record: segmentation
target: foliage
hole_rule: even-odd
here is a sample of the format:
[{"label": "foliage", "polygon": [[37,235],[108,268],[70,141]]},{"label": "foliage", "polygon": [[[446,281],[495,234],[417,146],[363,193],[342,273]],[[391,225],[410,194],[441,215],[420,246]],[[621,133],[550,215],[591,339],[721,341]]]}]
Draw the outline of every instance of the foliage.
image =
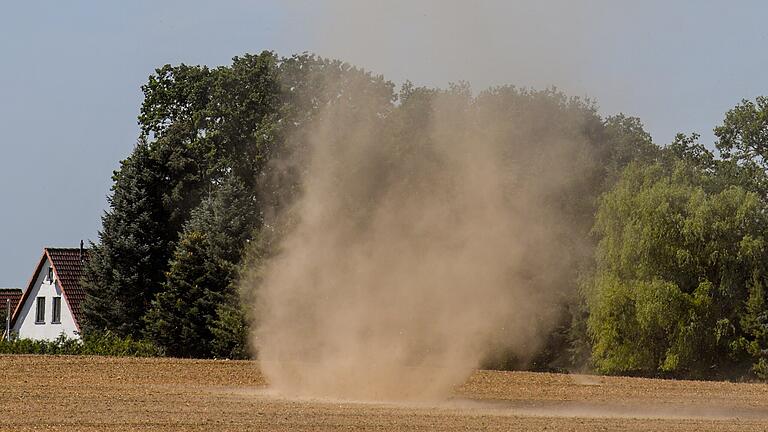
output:
[{"label": "foliage", "polygon": [[218,358],[245,359],[249,358],[248,331],[249,330],[248,321],[244,307],[238,300],[233,298],[228,303],[226,302],[218,306],[216,310],[216,318],[211,324],[210,330],[212,338],[211,343],[211,354]]},{"label": "foliage", "polygon": [[[704,187],[708,174],[681,161],[670,173],[661,165],[630,165],[615,188],[603,196],[596,216],[595,231],[600,239],[596,257],[597,265],[595,275],[586,283],[590,313],[588,322],[589,332],[593,339],[593,361],[598,371],[608,373],[630,373],[704,376],[739,366],[745,359],[744,341],[766,347],[759,339],[759,333],[740,322],[750,293],[762,286],[767,275],[763,266],[766,258],[765,231],[768,223],[765,205],[757,195],[737,186],[729,186],[717,192],[707,192]],[[760,300],[752,300],[755,315],[762,313]]]},{"label": "foliage", "polygon": [[726,113],[723,124],[713,129],[718,139],[716,146],[720,153],[728,175],[734,181],[761,195],[764,199],[768,199],[768,96],[759,96],[755,101],[743,100],[735,107]]},{"label": "foliage", "polygon": [[161,204],[164,185],[162,169],[151,156],[151,150],[148,144],[140,142],[129,157],[121,163],[121,169],[113,175],[112,195],[109,199],[110,208],[102,218],[102,229],[99,233],[100,243],[92,246],[86,268],[86,276],[83,283],[87,296],[83,307],[85,318],[83,329],[86,334],[95,331],[109,330],[123,337],[139,335],[142,328],[141,319],[158,288],[168,261],[168,249],[173,240],[174,233],[170,232],[167,225],[168,215]]},{"label": "foliage", "polygon": [[240,258],[253,230],[258,222],[258,208],[242,183],[233,177],[228,179],[215,194],[205,200],[194,212],[178,244],[162,291],[156,296],[145,318],[148,336],[171,355],[182,357],[194,357],[229,356],[235,353],[241,358],[245,351],[245,323],[242,313],[238,314],[239,297],[235,285]]},{"label": "foliage", "polygon": [[604,120],[605,138],[608,143],[605,167],[606,185],[611,186],[618,180],[624,168],[632,162],[645,163],[652,163],[660,157],[661,149],[653,143],[651,136],[644,128],[639,118],[626,116],[621,114],[608,117]]},{"label": "foliage", "polygon": [[734,159],[743,164],[756,164],[764,170],[768,169],[768,97],[760,96],[753,102],[745,99],[738,105],[726,113],[723,124],[715,128],[715,134],[718,138],[717,147],[724,159]]},{"label": "foliage", "polygon": [[266,163],[273,117],[275,113],[278,87],[274,72],[275,55],[265,52],[259,55],[236,58],[232,67],[210,70],[204,67],[181,65],[160,67],[143,88],[145,96],[139,119],[142,132],[140,142],[113,177],[114,183],[109,201],[110,207],[102,219],[102,229],[86,270],[85,284],[88,295],[84,308],[87,321],[84,331],[109,329],[121,335],[140,336],[144,330],[144,315],[165,281],[165,274],[183,227],[196,207],[230,172],[246,184],[255,184],[259,169]]},{"label": "foliage", "polygon": [[[266,51],[260,54],[235,57],[231,65],[212,69],[202,66],[168,65],[158,68],[143,87],[144,99],[139,117],[141,132],[138,145],[114,175],[108,210],[103,217],[98,243],[94,245],[84,282],[88,294],[84,309],[87,321],[83,327],[86,332],[108,329],[122,335],[141,336],[145,330],[145,315],[156,296],[171,285],[168,280],[172,260],[182,263],[174,252],[204,240],[189,238],[182,244],[183,233],[197,230],[205,236],[219,235],[214,231],[186,226],[197,209],[227,181],[238,181],[248,200],[249,212],[242,212],[250,228],[228,238],[206,239],[203,243],[216,245],[220,250],[198,262],[216,270],[220,262],[204,262],[224,252],[225,267],[239,264],[242,241],[260,224],[265,213],[288,205],[298,192],[298,171],[287,174],[270,166],[272,159],[294,152],[288,137],[296,126],[308,120],[331,98],[346,97],[354,100],[364,94],[378,93],[380,98],[391,101],[391,83],[341,62],[321,59],[310,55],[299,55],[280,60],[274,53]],[[220,268],[221,273],[233,274],[232,268]],[[178,285],[185,276],[178,275],[173,284]]]},{"label": "foliage", "polygon": [[80,339],[69,338],[62,334],[58,339],[52,341],[24,339],[4,340],[0,341],[0,354],[37,354],[60,355],[97,355],[127,357],[155,357],[164,355],[164,351],[152,343],[144,340],[135,340],[130,337],[122,338],[111,332],[93,332]]},{"label": "foliage", "polygon": [[[156,70],[143,87],[139,142],[112,177],[114,182],[97,244],[93,245],[84,280],[86,291],[83,347],[109,335],[100,351],[144,335],[173,356],[245,358],[248,354],[247,328],[259,318],[237,286],[244,277],[247,285],[259,285],[265,260],[277,252],[279,240],[295,221],[291,205],[302,192],[300,179],[313,137],[304,126],[318,118],[331,101],[342,100],[351,120],[369,120],[384,141],[398,150],[386,156],[391,170],[370,171],[371,181],[399,174],[408,183],[407,160],[415,152],[429,151],[436,134],[419,126],[435,119],[470,118],[474,128],[503,144],[503,161],[517,185],[547,210],[547,234],[524,233],[516,240],[526,246],[528,260],[516,272],[547,277],[527,278],[540,289],[557,291],[559,323],[527,365],[544,369],[592,363],[599,372],[707,377],[730,369],[768,379],[768,304],[766,300],[766,205],[768,198],[768,97],[745,100],[728,112],[716,130],[718,157],[694,135],[678,134],[666,148],[656,146],[639,119],[621,114],[602,118],[592,100],[569,97],[556,89],[534,90],[503,85],[474,94],[466,83],[451,84],[446,90],[417,87],[407,81],[396,95],[391,81],[346,63],[305,54],[282,58],[267,51],[235,57],[230,65],[219,67],[166,65]],[[55,347],[19,341],[29,351],[84,350],[62,340]],[[502,352],[488,363],[518,368],[528,361]],[[377,199],[350,195],[350,206],[358,199]],[[458,123],[452,133],[466,133]],[[554,243],[562,253],[551,254]]]}]

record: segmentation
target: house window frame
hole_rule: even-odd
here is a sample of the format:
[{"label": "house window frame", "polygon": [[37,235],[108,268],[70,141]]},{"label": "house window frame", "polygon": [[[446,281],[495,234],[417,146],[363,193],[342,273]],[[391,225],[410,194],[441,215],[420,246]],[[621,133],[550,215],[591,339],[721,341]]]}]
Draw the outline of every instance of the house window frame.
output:
[{"label": "house window frame", "polygon": [[49,283],[53,283],[54,281],[54,271],[52,266],[48,268],[48,281]]},{"label": "house window frame", "polygon": [[36,307],[35,324],[45,324],[45,299],[44,295],[36,298]]},{"label": "house window frame", "polygon": [[51,324],[61,324],[61,296],[56,296],[52,298],[52,319]]}]

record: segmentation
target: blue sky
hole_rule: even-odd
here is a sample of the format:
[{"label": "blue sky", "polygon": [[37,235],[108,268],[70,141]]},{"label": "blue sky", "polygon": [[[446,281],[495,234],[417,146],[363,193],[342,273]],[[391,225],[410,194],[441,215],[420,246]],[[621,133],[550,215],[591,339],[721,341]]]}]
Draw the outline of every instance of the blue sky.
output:
[{"label": "blue sky", "polygon": [[483,1],[395,0],[384,2],[344,0],[322,1],[281,1],[66,1],[5,2],[0,9],[0,286],[24,286],[44,246],[76,246],[80,239],[95,240],[111,183],[111,173],[131,150],[138,134],[136,118],[141,100],[140,87],[155,68],[167,63],[222,65],[236,55],[270,49],[282,55],[306,51],[342,59],[379,73],[399,84],[407,78],[420,85],[443,86],[452,81],[468,80],[476,90],[503,83],[537,87],[558,86],[573,95],[595,97],[604,115],[622,112],[640,117],[658,144],[668,143],[676,132],[699,132],[708,145],[714,140],[710,130],[720,122],[725,111],[743,99],[768,94],[768,26],[768,2],[659,1],[627,2],[605,1]]}]

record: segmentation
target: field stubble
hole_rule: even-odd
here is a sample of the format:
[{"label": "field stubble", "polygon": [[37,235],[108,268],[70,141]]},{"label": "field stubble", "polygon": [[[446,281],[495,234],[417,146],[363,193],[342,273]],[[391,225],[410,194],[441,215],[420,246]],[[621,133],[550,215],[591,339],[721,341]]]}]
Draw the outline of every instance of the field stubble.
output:
[{"label": "field stubble", "polygon": [[568,431],[615,430],[673,431],[725,430],[732,431],[768,431],[768,384],[685,381],[513,372],[477,371],[446,401],[397,403],[282,398],[270,392],[256,362],[165,359],[139,359],[96,357],[0,356],[0,430],[270,430],[279,431],[392,430],[526,430]]}]

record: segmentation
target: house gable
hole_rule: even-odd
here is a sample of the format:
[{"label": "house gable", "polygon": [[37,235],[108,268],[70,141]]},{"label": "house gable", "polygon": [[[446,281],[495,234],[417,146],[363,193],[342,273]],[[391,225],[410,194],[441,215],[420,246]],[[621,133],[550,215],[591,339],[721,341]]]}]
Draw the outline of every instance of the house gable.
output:
[{"label": "house gable", "polygon": [[[13,315],[12,326],[20,338],[43,339],[52,340],[58,338],[62,333],[71,338],[79,338],[80,331],[79,324],[82,314],[81,304],[85,297],[84,289],[79,285],[83,272],[84,263],[87,258],[87,250],[78,249],[46,248],[25,291]],[[53,322],[54,298],[60,298],[60,318],[58,322]],[[37,298],[42,298],[45,311],[43,320],[37,321]],[[53,279],[49,278],[49,272]]]},{"label": "house gable", "polygon": [[[79,337],[79,332],[69,304],[54,270],[53,280],[49,280],[50,261],[45,257],[34,278],[31,285],[24,294],[24,302],[19,304],[15,318],[13,328],[20,338],[55,340],[62,334],[73,339]],[[58,322],[53,322],[54,297],[60,299],[60,312]],[[43,299],[44,313],[41,321],[37,322],[37,307],[38,299]]]}]

